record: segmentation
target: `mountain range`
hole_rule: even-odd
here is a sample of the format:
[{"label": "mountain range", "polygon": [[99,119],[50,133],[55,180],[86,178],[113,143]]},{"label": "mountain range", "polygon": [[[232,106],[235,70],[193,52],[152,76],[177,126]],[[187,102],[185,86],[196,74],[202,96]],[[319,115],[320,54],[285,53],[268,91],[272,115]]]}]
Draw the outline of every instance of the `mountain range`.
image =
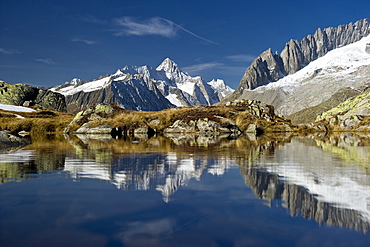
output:
[{"label": "mountain range", "polygon": [[344,88],[358,94],[370,83],[370,22],[368,18],[334,28],[330,27],[323,30],[317,29],[314,35],[309,35],[300,41],[290,40],[280,54],[273,54],[272,50],[268,49],[258,56],[246,70],[238,88],[231,94],[223,100],[224,102],[239,99],[250,99],[262,101],[275,107],[275,112],[284,116],[288,116],[301,110],[316,106],[331,99],[331,97]]},{"label": "mountain range", "polygon": [[71,81],[59,86],[53,87],[49,90],[63,94],[66,98],[68,112],[75,113],[92,105],[99,103],[112,103],[129,110],[133,110],[156,111],[180,106],[211,105],[219,102],[234,90],[227,86],[223,80],[217,79],[206,83],[200,76],[192,77],[179,69],[178,65],[167,57],[156,69],[147,65],[139,67],[135,66],[127,66],[118,70],[113,74],[101,77],[92,81],[83,81],[76,78]]},{"label": "mountain range", "polygon": [[315,121],[317,115],[334,107],[348,98],[359,94],[370,85],[370,19],[363,19],[354,23],[322,29],[317,29],[315,33],[304,38],[300,41],[291,39],[280,53],[268,49],[260,54],[245,71],[239,86],[235,91],[225,84],[223,80],[219,79],[206,82],[199,76],[193,77],[181,70],[175,62],[167,58],[156,68],[147,65],[143,66],[126,66],[112,74],[100,77],[91,81],[85,81],[75,78],[69,82],[50,88],[51,91],[64,95],[68,112],[74,113],[100,103],[111,103],[130,110],[156,111],[181,106],[210,105],[243,99],[261,101],[274,106],[275,112],[291,119],[295,118],[309,122]]}]

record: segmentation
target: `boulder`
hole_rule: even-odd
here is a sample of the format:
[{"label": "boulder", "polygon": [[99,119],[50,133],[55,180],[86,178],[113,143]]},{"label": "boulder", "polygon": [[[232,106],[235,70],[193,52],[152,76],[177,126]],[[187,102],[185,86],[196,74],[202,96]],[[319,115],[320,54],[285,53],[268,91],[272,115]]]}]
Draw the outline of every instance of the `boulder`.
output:
[{"label": "boulder", "polygon": [[204,119],[193,120],[186,122],[182,120],[176,120],[174,124],[164,130],[164,133],[195,133],[199,135],[206,135],[210,134],[213,135],[217,135],[223,133],[231,134],[235,135],[239,135],[242,133],[236,125],[231,125],[231,124],[227,127],[223,127],[218,123],[214,121],[212,121],[206,118],[202,118]]},{"label": "boulder", "polygon": [[317,121],[322,121],[327,122],[331,129],[336,129],[350,131],[356,130],[363,131],[367,131],[367,120],[370,115],[370,90],[367,90],[362,93],[356,97],[350,98],[345,101],[337,106],[323,113],[316,118]]},{"label": "boulder", "polygon": [[[65,129],[64,133],[68,134],[70,131],[71,127],[75,125],[80,126],[79,130],[78,128],[79,133],[85,133],[90,132],[86,129],[91,128],[90,125],[89,121],[100,120],[101,120],[108,116],[114,112],[114,109],[112,105],[108,104],[102,103],[77,113],[74,118]],[[103,131],[98,129],[92,130],[95,134],[95,132]],[[108,133],[107,130],[103,130],[104,133]],[[110,134],[112,130],[112,127],[109,132]]]},{"label": "boulder", "polygon": [[228,128],[222,127],[219,123],[205,119],[199,119],[196,124],[199,133],[207,133],[211,132],[218,133],[229,133],[231,132]]},{"label": "boulder", "polygon": [[21,138],[11,134],[9,132],[5,131],[0,131],[0,150],[5,150],[15,148],[20,148],[30,144],[29,142]]},{"label": "boulder", "polygon": [[81,127],[74,132],[77,134],[111,134],[112,128],[113,130],[112,126],[108,125],[103,125],[92,127],[91,128],[91,124],[88,122],[84,124]]},{"label": "boulder", "polygon": [[37,95],[34,101],[35,102],[35,106],[42,109],[47,109],[54,110],[62,112],[66,112],[67,107],[66,105],[65,98],[62,94],[54,92],[53,92],[49,90],[38,89]]},{"label": "boulder", "polygon": [[164,130],[165,133],[192,133],[196,132],[195,127],[196,129],[196,121],[189,121],[188,123],[182,120],[176,120],[173,124]]}]

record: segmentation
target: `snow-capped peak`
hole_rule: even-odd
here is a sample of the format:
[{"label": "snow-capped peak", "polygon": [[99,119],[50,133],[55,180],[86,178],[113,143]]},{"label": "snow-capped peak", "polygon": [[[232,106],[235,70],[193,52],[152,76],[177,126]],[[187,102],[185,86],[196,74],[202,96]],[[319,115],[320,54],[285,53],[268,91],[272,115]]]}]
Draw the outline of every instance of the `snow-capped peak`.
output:
[{"label": "snow-capped peak", "polygon": [[114,77],[120,76],[124,74],[119,68],[112,76],[116,76]]},{"label": "snow-capped peak", "polygon": [[81,79],[77,78],[73,78],[70,82],[66,82],[65,84],[76,85],[81,82]]},{"label": "snow-capped peak", "polygon": [[155,69],[158,71],[164,70],[166,72],[172,73],[178,70],[179,70],[178,65],[173,61],[169,58],[167,58]]},{"label": "snow-capped peak", "polygon": [[211,86],[213,87],[211,88],[222,90],[226,90],[230,92],[233,92],[234,90],[225,84],[224,80],[220,79],[213,79],[213,80],[207,83],[208,84]]},{"label": "snow-capped peak", "polygon": [[210,85],[215,91],[221,92],[222,97],[226,97],[226,95],[227,95],[235,91],[235,90],[225,84],[224,80],[220,79],[214,79],[206,84]]},{"label": "snow-capped peak", "polygon": [[[171,106],[185,106],[201,104],[209,105],[219,102],[228,92],[223,80],[214,80],[215,87],[204,82],[200,76],[192,77],[186,73],[181,71],[176,63],[167,57],[156,69],[148,65],[142,66],[126,66],[118,70],[113,74],[96,79],[92,81],[85,81],[76,80],[70,83],[50,89],[66,96],[73,95],[79,93],[80,97],[84,97],[83,94],[99,90],[110,90],[115,92],[111,94],[127,109],[147,110],[160,109],[162,108],[157,106],[161,103],[163,108],[167,108]],[[154,107],[148,107],[146,100],[152,101],[155,96],[159,103]],[[67,102],[71,97],[67,97]],[[142,103],[138,103],[141,99]],[[151,98],[145,99],[150,96]]]},{"label": "snow-capped peak", "polygon": [[181,84],[185,81],[188,81],[190,77],[187,73],[181,71],[178,66],[175,62],[168,58],[167,58],[155,69],[158,71],[164,71],[166,75],[167,78]]}]

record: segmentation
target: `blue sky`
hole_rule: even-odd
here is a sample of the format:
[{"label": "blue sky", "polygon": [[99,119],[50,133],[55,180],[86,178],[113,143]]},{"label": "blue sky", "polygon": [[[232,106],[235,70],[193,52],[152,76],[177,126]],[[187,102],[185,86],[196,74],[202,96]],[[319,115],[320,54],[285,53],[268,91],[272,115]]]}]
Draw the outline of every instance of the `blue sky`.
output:
[{"label": "blue sky", "polygon": [[61,84],[75,77],[85,80],[92,80],[99,76],[113,73],[119,68],[129,65],[141,66],[146,64],[156,68],[167,56],[175,61],[181,69],[193,76],[200,75],[207,81],[218,78],[224,79],[231,87],[236,88],[245,70],[254,58],[268,48],[280,52],[290,39],[301,39],[309,34],[313,34],[317,28],[333,27],[366,18],[370,18],[370,0],[334,1],[293,1],[191,0],[182,1],[170,0],[114,0],[106,1],[92,0],[86,1],[70,0],[34,0],[30,1],[18,0],[0,0],[0,79],[13,84],[21,82],[35,86],[46,87]]}]

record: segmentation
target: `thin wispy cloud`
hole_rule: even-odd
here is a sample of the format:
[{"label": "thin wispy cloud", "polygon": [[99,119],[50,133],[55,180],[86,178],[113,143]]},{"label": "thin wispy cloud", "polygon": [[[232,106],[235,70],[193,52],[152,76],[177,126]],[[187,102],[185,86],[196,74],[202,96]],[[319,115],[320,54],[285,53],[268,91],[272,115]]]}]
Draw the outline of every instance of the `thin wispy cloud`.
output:
[{"label": "thin wispy cloud", "polygon": [[172,37],[176,36],[177,32],[176,27],[172,24],[157,17],[142,21],[137,21],[130,17],[124,17],[120,18],[117,18],[112,21],[121,28],[115,31],[115,36],[128,36],[133,35],[140,36],[153,35],[157,35],[165,37]]},{"label": "thin wispy cloud", "polygon": [[157,17],[157,18],[166,22],[176,27],[193,36],[197,38],[207,42],[210,43],[221,46],[220,44],[210,40],[202,37],[190,31],[175,23],[169,20],[159,17]]},{"label": "thin wispy cloud", "polygon": [[224,65],[223,63],[215,62],[211,62],[209,63],[205,63],[193,65],[186,67],[183,68],[183,70],[187,72],[192,73],[198,72],[210,69],[215,69],[213,68],[219,67]]},{"label": "thin wispy cloud", "polygon": [[88,40],[77,38],[73,38],[69,41],[76,42],[80,42],[84,43],[88,45],[92,45],[97,44],[97,41]]},{"label": "thin wispy cloud", "polygon": [[179,30],[183,31],[197,38],[212,44],[222,46],[218,43],[200,36],[181,26],[167,19],[161,17],[157,17],[151,18],[146,20],[138,21],[131,17],[123,17],[121,18],[117,18],[112,21],[121,28],[117,29],[119,30],[115,30],[115,36],[126,36],[135,35],[140,36],[153,35],[157,35],[169,38],[177,36]]},{"label": "thin wispy cloud", "polygon": [[12,49],[10,50],[2,48],[0,48],[0,53],[3,54],[7,55],[20,54],[21,52],[17,50]]},{"label": "thin wispy cloud", "polygon": [[256,57],[252,55],[242,54],[237,55],[227,56],[227,59],[237,62],[252,62]]},{"label": "thin wispy cloud", "polygon": [[42,58],[38,58],[40,59],[35,59],[35,61],[43,63],[49,65],[54,65],[56,64],[52,59],[46,58],[48,59]]},{"label": "thin wispy cloud", "polygon": [[92,15],[78,15],[78,18],[83,21],[88,23],[97,24],[103,25],[108,24],[108,21],[100,19]]}]

